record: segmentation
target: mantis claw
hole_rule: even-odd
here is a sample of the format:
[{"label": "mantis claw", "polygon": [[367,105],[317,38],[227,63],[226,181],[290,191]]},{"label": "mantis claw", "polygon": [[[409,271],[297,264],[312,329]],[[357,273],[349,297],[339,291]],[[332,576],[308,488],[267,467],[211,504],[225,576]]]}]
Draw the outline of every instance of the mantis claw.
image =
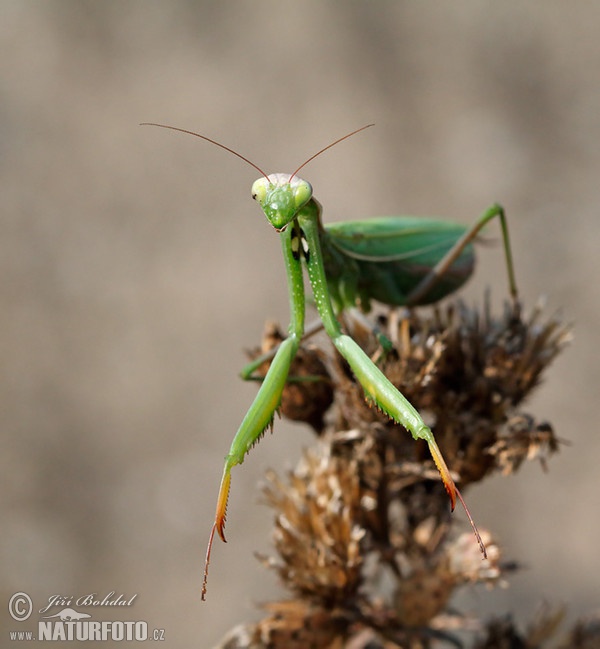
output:
[{"label": "mantis claw", "polygon": [[428,445],[431,455],[440,474],[443,483],[451,502],[451,510],[454,511],[456,505],[457,493],[458,491],[449,470],[435,441],[429,440]]},{"label": "mantis claw", "polygon": [[227,507],[231,478],[231,467],[226,463],[222,479],[218,498],[215,519],[210,532],[205,559],[204,571],[201,598],[204,602],[206,600],[208,573],[211,552],[215,534],[216,531],[223,542],[227,542],[224,531],[226,519]]},{"label": "mantis claw", "polygon": [[215,529],[223,542],[226,542],[224,530],[225,526],[229,493],[230,489],[231,475],[230,473],[231,467],[226,465],[222,479],[218,497],[214,523],[211,535],[211,541],[214,534]]},{"label": "mantis claw", "polygon": [[478,529],[464,500],[454,481],[437,445],[434,440],[428,440],[428,444],[430,452],[438,470],[445,488],[450,498],[451,504],[451,510],[454,511],[457,497],[464,509],[477,541],[484,559],[487,559],[487,553],[486,548]]}]

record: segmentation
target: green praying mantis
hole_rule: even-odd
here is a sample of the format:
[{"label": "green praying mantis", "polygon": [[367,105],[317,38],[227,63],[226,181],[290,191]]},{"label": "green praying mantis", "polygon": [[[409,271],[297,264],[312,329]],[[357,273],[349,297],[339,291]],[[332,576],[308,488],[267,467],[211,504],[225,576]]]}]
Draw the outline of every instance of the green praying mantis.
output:
[{"label": "green praying mantis", "polygon": [[[365,126],[336,140],[313,155],[291,174],[277,173],[268,175],[254,163],[229,147],[198,133],[163,124],[143,123],[196,136],[232,153],[257,170],[262,176],[252,184],[252,196],[259,204],[269,222],[280,235],[289,292],[291,318],[287,338],[277,347],[266,375],[234,438],[225,460],[215,515],[207,546],[201,599],[206,598],[209,563],[215,532],[226,542],[224,531],[232,468],[242,463],[247,453],[273,423],[292,363],[305,332],[305,301],[303,265],[306,270],[322,325],[338,351],[346,361],[364,390],[365,398],[410,432],[414,439],[426,441],[454,510],[457,499],[462,503],[484,557],[488,556],[484,544],[463,498],[454,481],[432,433],[418,412],[351,337],[343,331],[336,317],[343,309],[359,306],[366,312],[372,299],[388,305],[413,307],[437,302],[455,291],[467,281],[474,269],[473,240],[486,224],[496,218],[500,221],[510,290],[514,305],[519,305],[506,217],[502,206],[495,204],[483,213],[472,227],[433,219],[398,216],[323,225],[321,219],[322,207],[314,197],[311,185],[296,175],[308,163],[328,149],[372,125]],[[242,376],[248,379],[265,358],[263,357],[243,370]]]}]

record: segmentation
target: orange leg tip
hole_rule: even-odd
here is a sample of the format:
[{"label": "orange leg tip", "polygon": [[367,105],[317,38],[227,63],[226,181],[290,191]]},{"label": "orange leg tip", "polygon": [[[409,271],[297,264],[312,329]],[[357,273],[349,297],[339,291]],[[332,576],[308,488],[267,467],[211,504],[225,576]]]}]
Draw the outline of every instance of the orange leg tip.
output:
[{"label": "orange leg tip", "polygon": [[429,447],[430,451],[436,465],[441,476],[443,483],[450,498],[452,512],[455,508],[458,497],[466,513],[481,551],[484,558],[488,558],[485,545],[466,504],[460,492],[456,486],[453,479],[440,451],[434,441],[429,441]]},{"label": "orange leg tip", "polygon": [[429,445],[430,452],[440,474],[443,483],[451,502],[451,510],[454,511],[457,499],[457,490],[454,481],[439,449],[435,443],[430,442]]},{"label": "orange leg tip", "polygon": [[230,471],[231,467],[226,463],[220,487],[216,509],[215,520],[212,526],[207,547],[201,596],[202,601],[206,600],[208,576],[208,571],[210,562],[210,558],[215,532],[215,530],[223,542],[226,542],[224,531],[226,518],[228,498],[230,487]]},{"label": "orange leg tip", "polygon": [[223,476],[218,497],[215,519],[215,526],[218,534],[222,541],[226,542],[224,530],[225,526],[228,500],[231,478],[230,473],[226,471]]},{"label": "orange leg tip", "polygon": [[447,492],[450,499],[451,509],[452,513],[455,509],[456,505],[456,489],[453,481],[450,483],[444,481],[444,486]]},{"label": "orange leg tip", "polygon": [[225,531],[224,533],[225,523],[225,518],[224,516],[222,517],[217,517],[215,521],[215,524],[216,530],[218,534],[222,541],[226,543],[227,541],[225,537]]}]

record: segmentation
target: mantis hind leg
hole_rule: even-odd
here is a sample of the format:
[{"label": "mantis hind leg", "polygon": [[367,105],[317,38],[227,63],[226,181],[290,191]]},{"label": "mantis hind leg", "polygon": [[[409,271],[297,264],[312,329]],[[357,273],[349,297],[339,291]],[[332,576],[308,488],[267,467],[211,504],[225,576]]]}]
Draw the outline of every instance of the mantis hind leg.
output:
[{"label": "mantis hind leg", "polygon": [[510,294],[514,305],[518,309],[518,293],[514,270],[514,266],[506,217],[503,207],[498,204],[493,204],[477,221],[456,243],[449,252],[445,255],[408,296],[406,302],[407,306],[413,306],[419,304],[428,294],[461,254],[467,245],[472,242],[486,224],[494,218],[499,218],[501,227]]}]

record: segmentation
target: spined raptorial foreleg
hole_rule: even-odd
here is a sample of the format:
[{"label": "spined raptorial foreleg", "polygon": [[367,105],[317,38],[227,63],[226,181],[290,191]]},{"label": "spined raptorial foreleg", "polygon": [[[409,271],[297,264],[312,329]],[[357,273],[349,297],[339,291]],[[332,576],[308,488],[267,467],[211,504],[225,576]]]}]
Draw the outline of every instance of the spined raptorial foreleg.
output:
[{"label": "spined raptorial foreleg", "polygon": [[210,555],[215,532],[225,541],[224,529],[231,478],[231,469],[235,466],[242,463],[246,454],[259,439],[264,432],[272,423],[274,414],[279,405],[291,364],[296,354],[299,344],[297,335],[291,335],[280,345],[256,397],[243,420],[235,436],[228,454],[225,458],[224,468],[217,503],[215,518],[211,531],[206,555],[205,568],[201,599],[205,599]]}]

